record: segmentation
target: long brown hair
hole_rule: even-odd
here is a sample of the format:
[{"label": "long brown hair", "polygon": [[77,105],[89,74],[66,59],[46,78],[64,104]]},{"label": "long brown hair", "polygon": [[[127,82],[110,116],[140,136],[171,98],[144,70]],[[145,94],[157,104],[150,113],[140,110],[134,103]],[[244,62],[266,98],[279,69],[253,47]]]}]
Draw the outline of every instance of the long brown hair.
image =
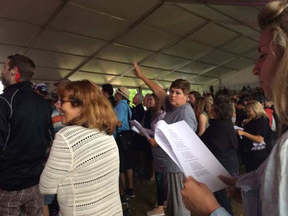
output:
[{"label": "long brown hair", "polygon": [[195,101],[194,107],[194,111],[197,118],[198,119],[200,115],[201,114],[205,111],[207,113],[208,119],[211,112],[210,111],[211,107],[210,107],[209,103],[204,97],[200,96],[201,97],[197,97]]},{"label": "long brown hair", "polygon": [[205,98],[201,96],[202,97],[197,97],[195,101],[194,107],[194,111],[197,118],[198,118],[200,114],[202,114],[205,110],[206,102]]},{"label": "long brown hair", "polygon": [[153,94],[150,95],[151,98],[152,96],[155,102],[155,104],[153,108],[151,121],[152,121],[157,117],[159,112],[162,108],[163,111],[163,105],[162,103],[157,96],[153,93]]},{"label": "long brown hair", "polygon": [[116,127],[118,120],[116,115],[110,103],[100,90],[97,85],[87,80],[77,81],[67,83],[58,87],[57,93],[60,98],[66,98],[71,101],[71,105],[74,107],[82,107],[82,111],[80,116],[73,119],[69,122],[69,125],[79,125],[91,128],[96,128],[101,131],[105,131],[107,134],[112,135]]}]

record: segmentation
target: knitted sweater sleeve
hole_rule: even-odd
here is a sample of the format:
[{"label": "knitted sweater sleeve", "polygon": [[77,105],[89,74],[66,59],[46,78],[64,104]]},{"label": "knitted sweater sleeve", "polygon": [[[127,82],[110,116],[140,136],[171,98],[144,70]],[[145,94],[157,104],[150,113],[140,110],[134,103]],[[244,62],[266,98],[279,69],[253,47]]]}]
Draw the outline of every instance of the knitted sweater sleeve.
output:
[{"label": "knitted sweater sleeve", "polygon": [[51,149],[50,155],[43,171],[40,178],[40,182],[39,184],[40,190],[42,194],[57,194],[57,189],[62,180],[68,175],[73,163],[73,155],[68,142],[63,135],[62,136],[60,132],[58,133],[57,133]]}]

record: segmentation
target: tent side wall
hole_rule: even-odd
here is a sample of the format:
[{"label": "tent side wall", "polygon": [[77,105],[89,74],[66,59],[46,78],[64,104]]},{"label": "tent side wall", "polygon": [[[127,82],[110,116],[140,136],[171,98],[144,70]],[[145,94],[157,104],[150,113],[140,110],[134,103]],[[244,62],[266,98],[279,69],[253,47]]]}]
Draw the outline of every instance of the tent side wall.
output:
[{"label": "tent side wall", "polygon": [[247,86],[248,84],[253,89],[257,87],[258,86],[259,88],[258,77],[251,73],[254,66],[250,67],[239,71],[234,73],[234,74],[221,78],[218,80],[208,84],[199,89],[200,92],[209,92],[209,88],[212,84],[214,88],[214,91],[217,91],[220,87],[224,88],[225,87],[231,90],[239,91],[242,89],[243,85]]}]

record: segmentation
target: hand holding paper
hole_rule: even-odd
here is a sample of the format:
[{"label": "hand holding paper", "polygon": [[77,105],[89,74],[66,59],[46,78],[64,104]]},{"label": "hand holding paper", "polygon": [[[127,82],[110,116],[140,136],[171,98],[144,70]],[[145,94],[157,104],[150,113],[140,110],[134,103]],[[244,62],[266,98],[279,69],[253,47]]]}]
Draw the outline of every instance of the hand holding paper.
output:
[{"label": "hand holding paper", "polygon": [[243,135],[244,128],[242,128],[238,126],[234,125],[234,128],[236,132],[240,137],[240,139],[243,139],[242,135]]},{"label": "hand holding paper", "polygon": [[[193,177],[189,176],[189,177],[184,179],[183,184],[184,182],[184,187],[181,192],[182,193],[183,201],[187,209],[192,213],[198,215],[209,215],[216,209],[220,207],[220,206],[212,192],[210,191],[206,185],[195,180]],[[205,205],[202,204],[205,203]]]},{"label": "hand holding paper", "polygon": [[231,175],[227,171],[209,150],[185,121],[182,121],[168,125],[162,120],[157,122],[157,125],[155,133],[155,139],[158,144],[171,158],[179,167],[182,170],[186,177],[191,176],[198,181],[203,183],[207,185],[212,192],[215,192],[228,186],[219,179],[219,175],[231,178]]},{"label": "hand holding paper", "polygon": [[138,133],[138,134],[142,133],[147,139],[151,139],[151,138],[147,133],[145,130],[138,121],[134,120],[133,120],[131,121],[130,121],[133,126],[132,125],[132,130]]},{"label": "hand holding paper", "polygon": [[240,130],[243,131],[244,129],[244,128],[234,125],[234,129],[236,130]]}]

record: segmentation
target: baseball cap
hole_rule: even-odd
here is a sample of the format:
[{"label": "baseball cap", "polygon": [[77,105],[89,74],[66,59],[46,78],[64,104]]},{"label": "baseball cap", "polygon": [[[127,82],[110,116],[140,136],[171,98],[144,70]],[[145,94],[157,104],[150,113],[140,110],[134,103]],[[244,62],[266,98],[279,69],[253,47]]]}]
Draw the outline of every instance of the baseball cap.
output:
[{"label": "baseball cap", "polygon": [[39,91],[41,93],[39,94],[46,95],[48,94],[48,89],[46,84],[44,83],[37,83],[34,88],[34,89]]}]

